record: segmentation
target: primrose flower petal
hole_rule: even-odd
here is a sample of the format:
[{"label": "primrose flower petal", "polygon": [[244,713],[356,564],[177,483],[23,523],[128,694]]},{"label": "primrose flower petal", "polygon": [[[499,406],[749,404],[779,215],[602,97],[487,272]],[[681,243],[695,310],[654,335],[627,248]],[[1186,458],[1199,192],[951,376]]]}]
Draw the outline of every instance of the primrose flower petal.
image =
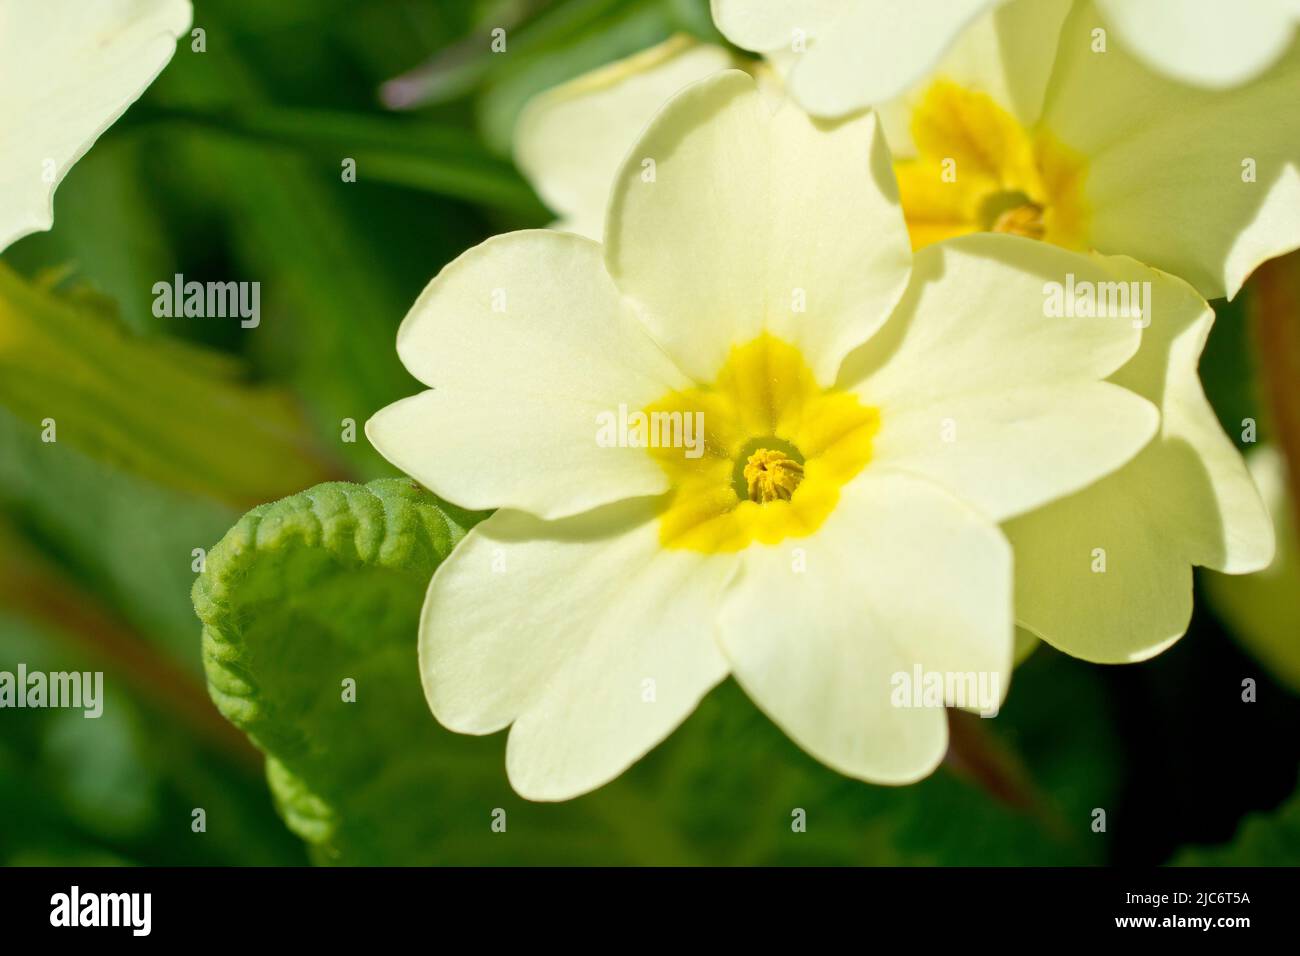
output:
[{"label": "primrose flower petal", "polygon": [[1142,660],[1163,651],[1186,631],[1192,608],[1192,564],[1240,575],[1265,568],[1273,558],[1274,538],[1269,516],[1242,459],[1220,425],[1202,391],[1196,367],[1214,318],[1207,304],[1184,282],[1117,258],[1111,267],[1152,284],[1152,319],[1139,354],[1110,379],[1157,404],[1162,412],[1159,436],[1126,466],[1081,492],[1006,524],[1005,529],[1016,551],[1016,603],[1019,623],[1070,655],[1098,662],[1115,663]]},{"label": "primrose flower petal", "polygon": [[728,672],[723,656],[701,623],[713,619],[720,592],[733,572],[733,561],[718,561],[698,552],[662,549],[654,519],[656,503],[643,500],[618,504],[562,521],[546,522],[516,512],[500,511],[476,526],[434,579],[425,605],[420,644],[421,671],[432,710],[449,729],[474,734],[492,733],[513,722],[506,766],[515,791],[533,800],[568,799],[611,780],[672,731]]},{"label": "primrose flower petal", "polygon": [[1107,283],[1120,279],[1102,265],[1039,242],[981,234],[926,248],[917,257],[910,287],[889,325],[845,364],[840,383],[880,410],[883,424],[874,445],[875,461],[931,477],[999,521],[1081,488],[1132,458],[1155,434],[1159,417],[1150,402],[1103,380],[1136,354],[1141,337],[1137,322],[1119,318],[1048,316],[1049,297],[1044,294],[1044,278],[1073,275],[1076,282]]},{"label": "primrose flower petal", "polygon": [[817,116],[834,117],[892,99],[934,65],[965,26],[997,0],[718,0],[712,0],[713,19],[723,35],[740,47],[764,54],[785,76],[791,92],[804,109]]},{"label": "primrose flower petal", "polygon": [[619,166],[641,130],[672,95],[694,81],[734,65],[732,55],[720,47],[696,43],[681,34],[650,49],[591,72],[539,94],[530,101],[519,118],[515,133],[516,163],[550,207],[562,216],[552,227],[601,239],[609,190]]},{"label": "primrose flower petal", "polygon": [[[948,727],[940,709],[898,707],[893,696],[899,675],[914,672],[977,672],[1004,690],[1009,680],[1012,660],[1011,553],[1005,540],[979,513],[922,479],[892,472],[881,476],[865,475],[847,488],[827,531],[792,548],[763,548],[746,551],[737,583],[728,591],[721,613],[721,642],[738,682],[764,711],[808,752],[844,774],[880,783],[908,783],[927,775],[943,759]],[[999,689],[990,703],[994,710],[1001,700]],[[791,574],[792,561],[804,569]]]},{"label": "primrose flower petal", "polygon": [[1300,20],[1300,4],[1295,0],[1239,0],[1230,4],[1217,0],[1097,0],[1097,6],[1123,41],[1145,65],[1182,82],[1215,88],[1230,87],[1253,79],[1273,65],[1290,44]]},{"label": "primrose flower petal", "polygon": [[[398,352],[409,371],[432,389],[383,409],[367,422],[367,436],[382,455],[439,494],[468,508],[513,507],[545,517],[562,517],[625,498],[661,493],[669,487],[662,472],[650,459],[600,447],[595,441],[598,412],[628,406],[634,412],[687,381],[642,329],[604,270],[600,245],[582,237],[539,230],[509,234],[489,240],[450,263],[426,288],[398,329]],[[468,357],[493,356],[490,375]]]},{"label": "primrose flower petal", "polygon": [[[489,734],[511,724],[506,766],[517,792],[536,800],[568,799],[610,780],[666,736],[728,672],[799,744],[830,765],[865,780],[902,784],[927,774],[945,753],[945,705],[994,712],[1005,694],[1015,647],[1010,548],[997,521],[1077,490],[1131,460],[1156,429],[1149,401],[1107,381],[1139,348],[1138,327],[1123,318],[1071,318],[1049,313],[1045,279],[1109,280],[1110,267],[1066,251],[1008,236],[976,236],[912,256],[875,118],[820,123],[764,94],[750,75],[725,70],[677,93],[630,150],[612,191],[604,247],[576,236],[538,230],[491,239],[448,267],[424,292],[399,332],[398,354],[433,391],[390,407],[371,420],[367,433],[388,458],[458,505],[503,508],[475,528],[434,574],[420,626],[421,672],[432,712],[455,731]],[[631,430],[613,442],[596,422]],[[502,289],[509,307],[492,309]]]},{"label": "primrose flower petal", "polygon": [[685,90],[649,125],[617,176],[611,198],[605,243],[609,272],[654,336],[685,371],[705,381],[722,362],[733,343],[749,340],[765,328],[801,348],[820,381],[830,383],[844,355],[884,321],[906,283],[909,265],[908,240],[891,179],[888,153],[874,116],[866,115],[833,125],[818,123],[789,103],[775,105],[760,93],[752,77],[739,71],[723,71]]},{"label": "primrose flower petal", "polygon": [[193,11],[189,0],[106,0],[90,3],[79,0],[0,0],[0,251],[21,237],[53,226],[53,192],[75,162],[153,81],[174,54],[177,37],[189,28]]},{"label": "primrose flower petal", "polygon": [[[974,23],[995,23],[1002,40],[1014,42],[1017,21],[1024,22],[1024,12],[1003,19],[1001,0],[712,0],[713,19],[721,32],[736,45],[761,54],[782,71],[795,98],[815,116],[836,116],[892,100],[942,62],[941,75],[962,59],[953,53]],[[1123,45],[1146,69],[1185,84],[1221,90],[1253,80],[1277,62],[1290,45],[1300,22],[1300,4],[1295,0],[1243,0],[1234,4],[1217,0],[1095,0],[1103,19],[1095,25],[1115,32]],[[1071,0],[1028,0],[1036,15],[1051,18]],[[1034,82],[1032,70],[1009,75],[1013,82]],[[1055,46],[1038,35],[1037,48],[1050,54]]]}]

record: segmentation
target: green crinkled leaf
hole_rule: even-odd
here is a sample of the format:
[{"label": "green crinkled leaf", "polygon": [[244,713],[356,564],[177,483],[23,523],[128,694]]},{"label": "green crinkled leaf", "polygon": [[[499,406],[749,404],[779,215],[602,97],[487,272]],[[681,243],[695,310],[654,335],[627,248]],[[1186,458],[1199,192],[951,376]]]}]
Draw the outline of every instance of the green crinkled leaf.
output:
[{"label": "green crinkled leaf", "polygon": [[1300,866],[1300,788],[1272,812],[1254,814],[1246,817],[1233,839],[1227,843],[1217,846],[1184,847],[1170,862],[1172,866],[1186,866],[1241,867],[1246,866]]},{"label": "green crinkled leaf", "polygon": [[[390,479],[363,486],[332,482],[251,511],[212,550],[192,595],[203,626],[203,654],[211,694],[220,711],[269,755],[268,776],[288,825],[330,858],[393,859],[409,836],[402,813],[419,813],[428,799],[429,776],[444,755],[419,688],[414,627],[425,587],[435,568],[478,517],[443,505],[408,480]],[[355,680],[356,702],[344,702],[344,680]]]},{"label": "green crinkled leaf", "polygon": [[[510,791],[504,768],[504,734],[472,738],[444,731],[429,714],[419,682],[416,643],[419,612],[432,571],[479,516],[452,509],[408,480],[388,479],[366,485],[328,484],[249,512],[212,551],[192,594],[204,633],[204,655],[211,693],[221,711],[267,753],[269,782],[287,824],[313,847],[318,861],[354,864],[708,863],[965,864],[1096,862],[1104,846],[1087,835],[1086,817],[1063,834],[992,800],[972,785],[943,772],[911,788],[872,787],[831,772],[798,749],[728,681],[707,697],[683,727],[615,782],[580,799],[560,804],[529,804]],[[1058,709],[1039,710],[1028,697],[1024,707],[1009,706],[990,733],[1028,729],[1056,761],[1074,744],[1051,723],[1070,719]],[[1092,807],[1105,797],[1092,785],[1077,800]],[[343,679],[356,680],[356,703],[342,701]],[[493,813],[505,811],[506,833],[492,831]],[[806,832],[791,829],[796,809],[806,813]]]}]

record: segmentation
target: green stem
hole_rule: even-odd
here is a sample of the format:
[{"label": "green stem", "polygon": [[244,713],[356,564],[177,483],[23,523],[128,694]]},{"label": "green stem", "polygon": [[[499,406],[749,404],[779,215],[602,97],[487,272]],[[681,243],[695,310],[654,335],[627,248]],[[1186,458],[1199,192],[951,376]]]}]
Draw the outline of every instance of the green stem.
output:
[{"label": "green stem", "polygon": [[999,802],[1038,819],[1053,832],[1063,832],[1063,824],[1035,785],[1029,772],[1016,754],[992,735],[981,717],[963,710],[949,709],[949,749],[945,762],[951,771],[975,784]]}]

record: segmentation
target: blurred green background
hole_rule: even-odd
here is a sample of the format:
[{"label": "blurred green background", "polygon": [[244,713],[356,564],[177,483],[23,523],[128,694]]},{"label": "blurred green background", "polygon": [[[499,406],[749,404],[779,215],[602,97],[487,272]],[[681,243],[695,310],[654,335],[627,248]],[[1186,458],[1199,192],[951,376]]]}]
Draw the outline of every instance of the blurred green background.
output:
[{"label": "blurred green background", "polygon": [[[249,712],[274,760],[269,788],[262,756],[210,703],[192,598],[197,547],[210,550],[249,508],[324,481],[366,482],[395,475],[359,433],[374,410],[417,389],[393,349],[396,326],[425,283],[450,259],[488,235],[552,219],[509,160],[513,119],[536,91],[684,31],[713,39],[705,0],[275,0],[197,0],[206,51],[194,53],[186,37],[160,79],[75,167],[56,195],[54,231],[21,240],[0,258],[0,670],[105,670],[107,704],[100,720],[58,710],[0,711],[0,861],[6,864],[633,863],[1092,864],[1096,863],[1300,863],[1300,705],[1295,676],[1300,583],[1244,594],[1198,577],[1198,607],[1189,636],[1153,662],[1125,668],[1094,667],[1040,647],[1019,672],[998,720],[957,719],[964,757],[913,788],[875,788],[843,779],[807,758],[727,683],[670,740],[613,785],[564,806],[529,805],[510,792],[503,773],[504,736],[461,739],[439,729],[424,707],[414,663],[414,615],[427,580],[310,544],[321,506],[351,519],[382,502],[419,518],[430,504],[403,481],[324,493],[325,506],[295,498],[256,518],[285,537],[275,554],[226,548],[213,580],[244,581],[294,568],[312,584],[292,608],[255,592],[222,614],[270,621],[265,653],[291,656],[304,680],[276,688],[255,667],[260,651],[230,647],[230,708],[278,691],[297,713]],[[1271,417],[1259,386],[1250,286],[1232,305],[1223,304],[1201,371],[1230,436],[1255,417],[1268,440]],[[153,285],[178,273],[190,280],[260,281],[262,324],[153,316]],[[360,675],[358,702],[342,717],[321,711],[346,674]],[[353,586],[365,619],[331,608],[328,597]],[[493,56],[483,36],[493,25],[509,27],[509,55]],[[403,112],[384,109],[380,93],[420,101]],[[58,442],[41,442],[41,421],[58,421]],[[1257,701],[1241,702],[1242,679],[1257,680]],[[343,159],[356,159],[357,182],[342,181]],[[491,830],[495,810],[507,812],[507,833]],[[1094,832],[1094,809],[1107,810],[1106,832]],[[206,830],[192,829],[193,809],[205,809]],[[807,832],[791,829],[803,809]]]}]

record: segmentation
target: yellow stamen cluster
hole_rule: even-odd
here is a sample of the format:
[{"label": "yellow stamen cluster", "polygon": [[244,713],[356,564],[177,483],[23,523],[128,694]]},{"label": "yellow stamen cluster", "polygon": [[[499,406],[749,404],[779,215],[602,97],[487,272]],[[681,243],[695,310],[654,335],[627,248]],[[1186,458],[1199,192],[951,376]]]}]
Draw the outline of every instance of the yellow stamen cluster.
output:
[{"label": "yellow stamen cluster", "polygon": [[749,500],[762,503],[778,500],[789,500],[804,477],[804,467],[783,452],[764,449],[759,449],[749,457],[743,472],[747,487]]}]

